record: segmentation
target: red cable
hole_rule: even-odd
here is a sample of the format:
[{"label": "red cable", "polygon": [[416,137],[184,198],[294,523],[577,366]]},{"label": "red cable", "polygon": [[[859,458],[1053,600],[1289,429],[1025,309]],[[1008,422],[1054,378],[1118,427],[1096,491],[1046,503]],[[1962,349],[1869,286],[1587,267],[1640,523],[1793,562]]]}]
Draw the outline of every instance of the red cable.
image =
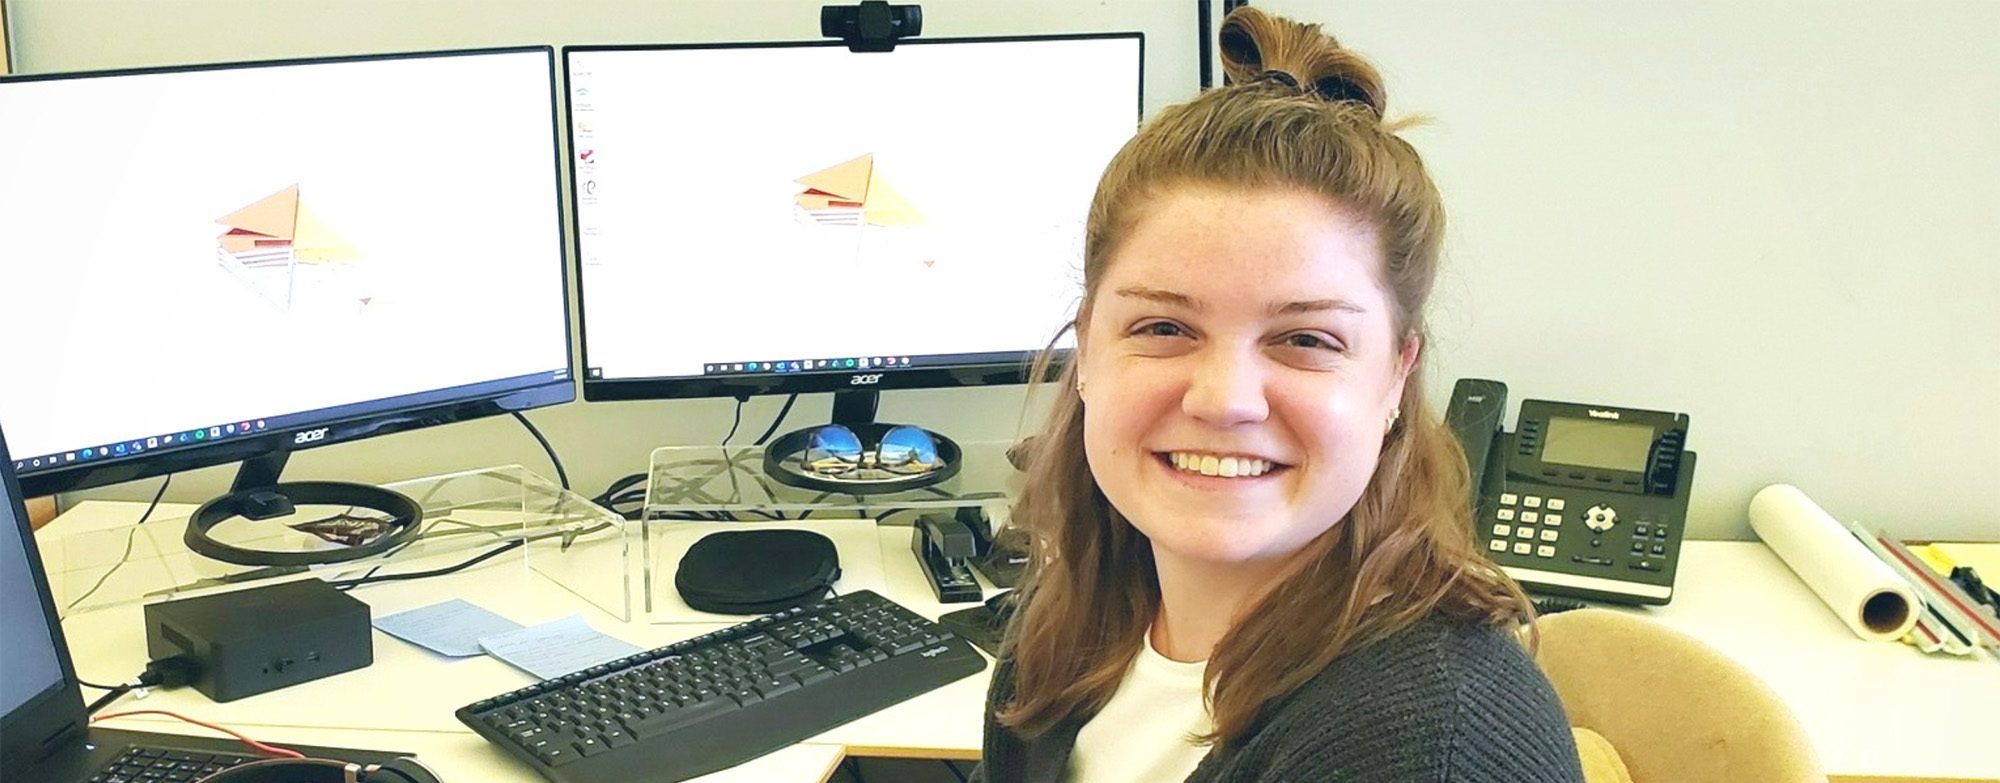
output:
[{"label": "red cable", "polygon": [[239,740],[252,748],[271,756],[298,759],[307,758],[301,753],[285,748],[264,744],[235,731],[221,726],[186,717],[170,711],[145,709],[128,711],[95,716],[91,718],[92,722],[127,716],[152,714],[166,716],[227,734]]}]

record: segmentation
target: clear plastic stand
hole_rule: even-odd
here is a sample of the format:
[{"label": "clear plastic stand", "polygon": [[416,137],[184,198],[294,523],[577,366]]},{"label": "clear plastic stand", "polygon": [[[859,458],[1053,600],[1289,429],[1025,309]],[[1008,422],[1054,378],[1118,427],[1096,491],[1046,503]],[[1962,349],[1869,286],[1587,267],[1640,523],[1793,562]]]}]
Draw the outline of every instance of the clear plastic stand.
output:
[{"label": "clear plastic stand", "polygon": [[894,512],[955,509],[967,505],[1004,506],[1011,495],[1010,482],[1016,474],[1006,455],[1011,441],[960,441],[962,464],[958,474],[930,486],[878,494],[858,494],[802,488],[783,484],[764,473],[764,446],[686,446],[657,448],[651,456],[644,520],[638,535],[642,599],[639,607],[649,622],[683,622],[672,580],[678,552],[685,552],[688,528],[708,528],[719,522],[739,521],[791,526],[811,514],[814,519],[841,517],[878,519]]},{"label": "clear plastic stand", "polygon": [[[425,510],[421,531],[411,542],[374,557],[310,568],[315,575],[330,580],[358,578],[379,569],[392,573],[448,567],[509,543],[522,542],[504,555],[620,620],[631,621],[634,590],[629,538],[637,525],[520,466],[511,465],[415,479],[383,485],[415,499]],[[187,520],[182,514],[131,525],[81,531],[42,541],[42,552],[57,606],[65,614],[139,601],[149,602],[293,578],[305,569],[246,566],[213,560],[189,551],[183,541]],[[288,533],[281,525],[274,525],[273,537]]]}]

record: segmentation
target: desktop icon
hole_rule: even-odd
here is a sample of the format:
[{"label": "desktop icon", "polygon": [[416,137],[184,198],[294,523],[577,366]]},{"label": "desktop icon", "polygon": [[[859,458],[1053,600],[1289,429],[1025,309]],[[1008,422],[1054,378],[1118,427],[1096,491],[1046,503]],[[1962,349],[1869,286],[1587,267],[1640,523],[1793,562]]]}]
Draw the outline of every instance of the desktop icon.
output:
[{"label": "desktop icon", "polygon": [[146,442],[147,447],[157,447],[159,443],[159,439],[156,437],[149,437]]},{"label": "desktop icon", "polygon": [[121,443],[114,448],[117,455],[123,455],[127,453],[127,449],[126,445]]},{"label": "desktop icon", "polygon": [[211,427],[208,431],[209,437],[220,437],[222,434],[219,427]]},{"label": "desktop icon", "polygon": [[193,432],[194,439],[198,441],[206,439],[208,433],[204,430],[197,430]]},{"label": "desktop icon", "polygon": [[256,420],[256,428],[261,430],[266,428],[266,424],[264,420]]},{"label": "desktop icon", "polygon": [[36,458],[32,460],[32,465],[38,467],[41,465],[42,460],[40,458]]},{"label": "desktop icon", "polygon": [[230,434],[234,434],[236,430],[236,426],[232,423],[225,426],[225,431]]},{"label": "desktop icon", "polygon": [[81,451],[82,458],[87,459],[95,458],[95,450],[91,448],[86,448]]},{"label": "desktop icon", "polygon": [[77,458],[77,454],[74,452],[69,452],[65,454],[65,461],[74,462]]}]

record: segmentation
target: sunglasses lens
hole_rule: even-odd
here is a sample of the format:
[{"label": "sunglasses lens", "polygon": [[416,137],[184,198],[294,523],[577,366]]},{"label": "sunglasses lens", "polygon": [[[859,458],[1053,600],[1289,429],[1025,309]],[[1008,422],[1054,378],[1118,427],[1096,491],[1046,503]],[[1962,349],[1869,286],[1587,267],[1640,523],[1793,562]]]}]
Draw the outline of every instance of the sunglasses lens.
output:
[{"label": "sunglasses lens", "polygon": [[806,466],[809,470],[825,473],[836,473],[851,470],[858,466],[862,458],[862,448],[858,437],[848,428],[838,425],[831,425],[817,428],[810,434],[803,458]]},{"label": "sunglasses lens", "polygon": [[886,469],[902,472],[922,472],[934,469],[940,462],[936,442],[927,432],[917,427],[898,426],[885,433],[878,448],[878,463]]}]

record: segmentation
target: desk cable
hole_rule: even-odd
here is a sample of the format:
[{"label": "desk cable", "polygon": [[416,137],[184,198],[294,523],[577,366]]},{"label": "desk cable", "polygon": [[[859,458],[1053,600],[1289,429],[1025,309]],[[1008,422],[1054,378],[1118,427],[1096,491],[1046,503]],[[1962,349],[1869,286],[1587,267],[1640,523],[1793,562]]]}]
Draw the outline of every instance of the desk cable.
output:
[{"label": "desk cable", "polygon": [[172,480],[174,474],[168,474],[153,498],[138,520],[129,531],[123,552],[117,562],[99,578],[92,587],[66,605],[65,610],[73,609],[104,586],[108,579],[128,561],[133,549],[136,533],[139,527],[148,521],[160,502]]}]

